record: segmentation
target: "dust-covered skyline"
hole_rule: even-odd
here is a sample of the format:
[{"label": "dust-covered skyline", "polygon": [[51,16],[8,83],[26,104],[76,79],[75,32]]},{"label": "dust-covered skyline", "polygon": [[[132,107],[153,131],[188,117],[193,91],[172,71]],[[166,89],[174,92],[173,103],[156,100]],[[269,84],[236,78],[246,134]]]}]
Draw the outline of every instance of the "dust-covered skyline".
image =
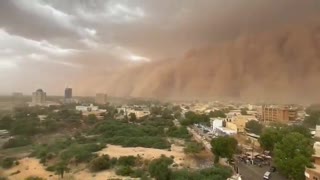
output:
[{"label": "dust-covered skyline", "polygon": [[[216,49],[223,49],[232,55],[235,50],[230,43],[238,39],[250,37],[261,39],[251,34],[268,33],[272,34],[279,29],[284,29],[288,26],[297,27],[305,27],[304,22],[308,25],[319,17],[320,7],[320,2],[316,0],[264,0],[260,1],[244,0],[203,0],[199,1],[189,0],[158,1],[142,0],[127,0],[91,1],[73,0],[67,1],[57,0],[39,1],[13,0],[0,2],[0,79],[2,83],[0,90],[0,94],[9,94],[14,91],[20,91],[28,94],[38,88],[42,88],[50,94],[62,94],[64,86],[68,85],[74,88],[77,95],[92,95],[97,92],[106,92],[112,95],[127,96],[179,96],[234,96],[248,93],[263,98],[278,98],[278,94],[270,91],[270,96],[256,91],[250,93],[243,90],[250,87],[240,87],[234,84],[235,92],[222,93],[211,89],[218,85],[222,90],[230,89],[230,85],[222,79],[227,76],[234,77],[229,74],[217,75],[216,69],[208,69],[206,65],[197,64],[197,60],[191,61],[186,58],[186,54],[194,49],[200,49],[205,55],[197,54],[197,59],[203,59],[209,54],[208,64],[213,64],[220,61],[231,61],[232,66],[242,67],[241,61],[234,57],[223,57],[218,61],[216,55],[220,53]],[[176,76],[171,74],[189,65],[195,63],[193,67],[202,67],[196,70],[205,74],[207,79],[195,72],[189,71],[190,79],[186,78],[179,85],[162,83],[161,78]],[[279,71],[285,71],[288,66],[302,65],[288,60]],[[283,91],[288,88],[288,94],[299,94],[299,88],[294,89],[287,87],[277,91]],[[255,63],[250,51],[244,49],[248,54],[244,55],[248,60],[248,64]],[[308,54],[304,54],[296,60],[306,62]],[[240,77],[235,76],[232,80],[242,81]],[[253,46],[260,46],[260,41],[256,41]],[[263,79],[261,86],[267,86]],[[184,81],[193,83],[182,85]],[[272,40],[278,37],[270,35]],[[158,63],[161,70],[155,68]],[[305,50],[300,53],[311,53]],[[277,43],[269,43],[271,47]],[[229,47],[222,48],[225,43]],[[155,71],[149,72],[148,67]],[[277,56],[273,59],[283,59]],[[229,71],[236,71],[232,67]],[[295,37],[289,34],[289,38]],[[264,63],[261,59],[258,63]],[[207,83],[212,85],[203,86]],[[158,77],[157,72],[161,72]],[[196,77],[201,79],[192,79]]]}]

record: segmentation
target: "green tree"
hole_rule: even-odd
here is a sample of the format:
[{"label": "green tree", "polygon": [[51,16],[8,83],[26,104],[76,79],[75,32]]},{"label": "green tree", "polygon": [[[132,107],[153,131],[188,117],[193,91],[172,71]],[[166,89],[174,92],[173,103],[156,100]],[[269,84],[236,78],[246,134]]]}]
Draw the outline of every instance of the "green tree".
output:
[{"label": "green tree", "polygon": [[118,165],[123,166],[134,166],[136,164],[137,158],[134,156],[122,156],[118,159],[117,163]]},{"label": "green tree", "polygon": [[201,143],[197,143],[197,142],[192,141],[187,143],[185,149],[184,147],[184,151],[186,154],[190,154],[194,155],[200,152],[204,149],[203,145]]},{"label": "green tree", "polygon": [[24,179],[27,180],[45,180],[47,179],[36,176],[30,176]]},{"label": "green tree", "polygon": [[168,180],[170,179],[171,171],[169,167],[173,162],[174,161],[170,158],[163,156],[159,158],[151,161],[149,165],[148,170],[151,176],[157,180]]},{"label": "green tree", "polygon": [[310,111],[310,115],[309,113],[308,115],[305,119],[303,123],[306,126],[311,128],[315,128],[316,125],[320,125],[320,109],[319,111],[313,110],[314,111],[308,110]]},{"label": "green tree", "polygon": [[231,159],[235,153],[236,151],[238,142],[237,141],[234,137],[226,136],[221,136],[216,138],[215,138],[211,141],[212,151],[215,157],[215,163],[218,163],[220,157]]},{"label": "green tree", "polygon": [[111,167],[111,160],[109,156],[110,155],[103,155],[101,156],[96,158],[91,161],[89,165],[91,171],[95,172],[108,169]]},{"label": "green tree", "polygon": [[217,117],[226,118],[226,116],[224,112],[220,110],[213,110],[215,111],[210,111],[209,114],[210,117],[216,118]]},{"label": "green tree", "polygon": [[276,143],[281,141],[284,136],[289,133],[296,132],[301,134],[305,137],[310,139],[311,138],[311,134],[308,128],[305,127],[300,125],[296,125],[290,126],[282,125],[280,126],[276,126],[265,128],[260,136],[259,141],[260,144],[263,149],[266,150],[273,151],[274,147]]},{"label": "green tree", "polygon": [[87,123],[91,125],[96,123],[97,122],[97,118],[95,114],[89,114],[87,118]]},{"label": "green tree", "polygon": [[10,130],[12,125],[14,122],[14,120],[9,116],[5,116],[1,118],[0,121],[0,129],[5,129]]},{"label": "green tree", "polygon": [[120,166],[120,167],[116,169],[116,174],[118,175],[125,176],[129,176],[134,172],[132,168],[129,166]]},{"label": "green tree", "polygon": [[313,149],[312,147],[311,140],[305,137],[299,133],[293,132],[285,135],[283,139],[275,145],[274,156],[274,161],[276,166],[279,170],[281,172],[285,175],[291,179],[296,180],[300,180],[305,178],[304,173],[305,167],[311,167],[311,157],[313,153]]},{"label": "green tree", "polygon": [[14,165],[15,159],[16,158],[6,157],[8,158],[4,158],[1,162],[1,167],[5,169],[9,169],[10,168]]},{"label": "green tree", "polygon": [[55,170],[56,174],[57,174],[63,179],[65,172],[68,172],[69,170],[68,166],[67,168],[67,163],[65,162],[61,162],[59,163],[55,166]]},{"label": "green tree", "polygon": [[136,114],[134,113],[130,113],[129,116],[129,121],[134,122],[138,121],[137,120]]},{"label": "green tree", "polygon": [[248,115],[247,110],[246,108],[242,108],[241,111],[241,115]]},{"label": "green tree", "polygon": [[257,121],[253,120],[250,120],[252,121],[248,121],[245,125],[245,128],[251,133],[253,133],[259,135],[262,133],[263,125]]},{"label": "green tree", "polygon": [[263,149],[266,150],[273,151],[274,147],[277,142],[281,141],[282,138],[284,134],[283,133],[280,128],[270,127],[271,128],[266,128],[260,136],[259,141],[260,144]]}]

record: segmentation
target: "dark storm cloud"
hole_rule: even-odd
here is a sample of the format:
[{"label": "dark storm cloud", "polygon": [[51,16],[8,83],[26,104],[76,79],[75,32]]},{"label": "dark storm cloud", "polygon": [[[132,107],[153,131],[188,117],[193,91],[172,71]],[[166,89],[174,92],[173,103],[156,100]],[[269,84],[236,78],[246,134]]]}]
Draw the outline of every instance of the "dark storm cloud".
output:
[{"label": "dark storm cloud", "polygon": [[[85,79],[87,83],[103,81],[117,71],[145,62],[184,56],[182,55],[187,51],[194,48],[210,46],[220,42],[229,41],[243,35],[272,30],[285,24],[300,23],[320,12],[320,2],[316,0],[199,0],[168,0],[164,1],[152,0],[38,0],[31,1],[24,0],[14,0],[10,1],[0,1],[0,54],[0,70],[9,73],[5,76],[13,78],[18,82],[22,80],[21,74],[16,73],[26,64],[30,66],[24,66],[24,71],[33,72],[40,70],[30,65],[40,63],[42,68],[49,72],[48,77],[59,80],[67,77],[66,81],[80,82]],[[39,82],[44,82],[48,79],[31,72],[30,79]],[[9,92],[18,85],[9,84],[7,89],[3,88],[0,92]],[[57,68],[60,67],[63,73],[55,74]],[[84,93],[90,92],[82,88]],[[49,84],[46,88],[52,88]]]}]

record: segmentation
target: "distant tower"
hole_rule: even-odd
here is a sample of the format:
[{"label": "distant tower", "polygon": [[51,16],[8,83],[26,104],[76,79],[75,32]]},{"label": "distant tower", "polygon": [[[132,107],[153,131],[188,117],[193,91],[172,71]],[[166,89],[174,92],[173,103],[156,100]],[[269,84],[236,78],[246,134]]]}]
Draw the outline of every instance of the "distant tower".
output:
[{"label": "distant tower", "polygon": [[40,89],[36,90],[36,91],[32,93],[32,104],[37,105],[41,105],[45,104],[46,100],[46,92],[45,92],[41,89]]},{"label": "distant tower", "polygon": [[107,102],[107,94],[99,93],[96,94],[95,102],[98,104],[106,104]]},{"label": "distant tower", "polygon": [[65,102],[67,103],[71,102],[72,98],[72,88],[67,88],[69,87],[65,88],[65,92],[64,97]]}]

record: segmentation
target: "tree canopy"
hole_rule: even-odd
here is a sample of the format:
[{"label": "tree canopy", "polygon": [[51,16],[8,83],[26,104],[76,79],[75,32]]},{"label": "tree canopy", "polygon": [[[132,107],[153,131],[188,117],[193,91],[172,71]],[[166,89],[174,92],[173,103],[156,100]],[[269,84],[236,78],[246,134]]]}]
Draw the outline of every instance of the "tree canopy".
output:
[{"label": "tree canopy", "polygon": [[275,145],[274,154],[274,160],[275,164],[279,170],[281,172],[285,175],[291,179],[296,180],[305,179],[304,172],[306,166],[311,166],[311,157],[313,153],[313,148],[311,144],[311,140],[307,138],[301,134],[296,132],[294,132],[285,135],[280,142]]},{"label": "tree canopy", "polygon": [[263,125],[257,121],[253,120],[248,121],[245,125],[245,129],[246,128],[248,132],[253,133],[259,135],[262,133]]},{"label": "tree canopy", "polygon": [[211,141],[212,151],[215,157],[215,161],[216,163],[219,162],[219,158],[221,157],[231,159],[235,153],[236,151],[238,142],[237,141],[234,137],[226,136],[221,136],[216,138],[215,138]]},{"label": "tree canopy", "polygon": [[170,179],[171,171],[169,168],[169,164],[170,166],[173,162],[174,161],[170,158],[163,156],[150,162],[148,170],[151,176],[157,180],[166,180]]}]

